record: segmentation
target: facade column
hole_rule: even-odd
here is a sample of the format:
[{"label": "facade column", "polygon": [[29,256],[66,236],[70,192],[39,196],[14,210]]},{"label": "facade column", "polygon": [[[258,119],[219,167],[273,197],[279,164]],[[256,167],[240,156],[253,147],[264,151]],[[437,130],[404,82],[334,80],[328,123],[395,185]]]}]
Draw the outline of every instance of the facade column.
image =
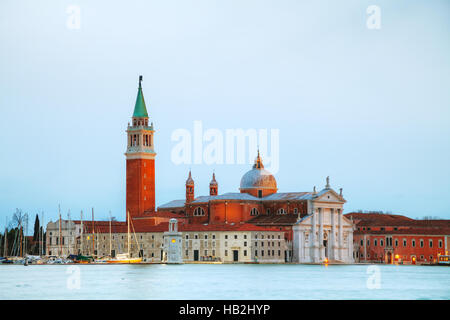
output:
[{"label": "facade column", "polygon": [[293,253],[297,255],[297,261],[299,262],[303,262],[304,259],[303,254],[303,249],[304,245],[303,236],[304,232],[303,231],[299,231],[298,234],[298,246],[297,250],[293,251],[295,252]]},{"label": "facade column", "polygon": [[316,223],[316,215],[315,208],[312,213],[312,229],[310,242],[311,250],[311,262],[315,262],[317,261],[316,252],[316,234],[317,230]]},{"label": "facade column", "polygon": [[319,258],[321,263],[324,259],[324,251],[323,240],[324,242],[323,234],[324,230],[323,229],[323,220],[324,208],[319,208],[319,238],[318,236],[319,242],[318,246],[319,250]]},{"label": "facade column", "polygon": [[352,263],[354,262],[353,253],[353,230],[351,230],[348,234],[348,256],[349,254],[348,262]]},{"label": "facade column", "polygon": [[336,255],[335,251],[336,243],[335,243],[336,238],[335,233],[336,235],[335,216],[335,209],[331,208],[333,209],[330,209],[331,229],[331,236],[329,240],[330,241],[329,246],[329,251],[330,255],[329,259],[332,260],[336,260]]},{"label": "facade column", "polygon": [[338,212],[338,225],[339,223],[338,230],[338,254],[339,260],[343,261],[343,221],[342,212],[340,209]]}]

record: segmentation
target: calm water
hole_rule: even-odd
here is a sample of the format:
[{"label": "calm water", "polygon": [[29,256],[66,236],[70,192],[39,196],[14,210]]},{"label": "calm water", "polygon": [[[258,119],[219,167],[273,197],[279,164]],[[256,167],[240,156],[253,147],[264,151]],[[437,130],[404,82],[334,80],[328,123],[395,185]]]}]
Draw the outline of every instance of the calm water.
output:
[{"label": "calm water", "polygon": [[[80,265],[76,266],[60,265],[38,265],[34,266],[8,265],[0,265],[0,299],[446,299],[450,299],[450,267],[379,265],[380,289],[369,289],[367,285],[369,276],[373,275],[367,265],[330,266],[312,265],[187,265]],[[369,280],[369,288],[371,283],[377,283]]]}]

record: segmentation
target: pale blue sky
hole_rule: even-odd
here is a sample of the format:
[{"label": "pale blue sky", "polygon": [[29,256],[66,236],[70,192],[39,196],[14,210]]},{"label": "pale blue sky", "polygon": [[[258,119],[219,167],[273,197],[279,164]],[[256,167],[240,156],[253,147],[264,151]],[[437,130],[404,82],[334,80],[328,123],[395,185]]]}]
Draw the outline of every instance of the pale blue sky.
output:
[{"label": "pale blue sky", "polygon": [[[64,216],[70,208],[73,218],[94,206],[97,218],[106,218],[109,210],[121,221],[125,216],[125,164],[126,128],[131,116],[136,96],[138,74],[144,75],[144,93],[149,113],[156,130],[156,205],[184,197],[184,183],[191,166],[198,196],[207,194],[211,173],[215,170],[220,192],[237,192],[241,176],[249,169],[250,165],[174,165],[170,158],[172,132],[179,128],[193,129],[193,120],[202,120],[205,128],[280,129],[280,169],[276,176],[279,191],[311,191],[313,186],[322,188],[328,174],[333,188],[343,187],[347,212],[358,209],[390,211],[414,217],[429,215],[450,218],[450,2],[425,0],[367,1],[251,1],[247,0],[145,1],[101,1],[95,0],[61,1],[3,0],[0,4],[0,151],[0,225],[19,207],[31,215],[44,210],[46,221],[56,218],[59,203]],[[381,8],[381,30],[368,30],[366,8],[374,4]],[[81,9],[81,29],[73,30],[66,27],[68,5],[78,5]]]}]

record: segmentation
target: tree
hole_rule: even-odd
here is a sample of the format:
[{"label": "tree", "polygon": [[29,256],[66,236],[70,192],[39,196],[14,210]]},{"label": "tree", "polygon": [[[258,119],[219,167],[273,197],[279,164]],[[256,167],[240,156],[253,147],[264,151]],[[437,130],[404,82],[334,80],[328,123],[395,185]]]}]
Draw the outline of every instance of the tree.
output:
[{"label": "tree", "polygon": [[34,241],[38,241],[39,240],[39,236],[40,224],[39,217],[37,213],[36,216],[34,226],[34,230],[33,239]]}]

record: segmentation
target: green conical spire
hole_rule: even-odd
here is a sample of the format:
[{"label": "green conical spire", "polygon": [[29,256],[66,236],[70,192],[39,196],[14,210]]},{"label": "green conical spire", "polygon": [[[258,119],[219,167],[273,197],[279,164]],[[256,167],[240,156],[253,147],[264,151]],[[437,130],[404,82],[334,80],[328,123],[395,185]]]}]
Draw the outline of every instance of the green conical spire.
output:
[{"label": "green conical spire", "polygon": [[146,107],[142,90],[141,81],[142,83],[142,76],[140,76],[139,79],[139,84],[138,93],[136,101],[134,110],[133,117],[147,117],[148,119],[148,115]]}]

